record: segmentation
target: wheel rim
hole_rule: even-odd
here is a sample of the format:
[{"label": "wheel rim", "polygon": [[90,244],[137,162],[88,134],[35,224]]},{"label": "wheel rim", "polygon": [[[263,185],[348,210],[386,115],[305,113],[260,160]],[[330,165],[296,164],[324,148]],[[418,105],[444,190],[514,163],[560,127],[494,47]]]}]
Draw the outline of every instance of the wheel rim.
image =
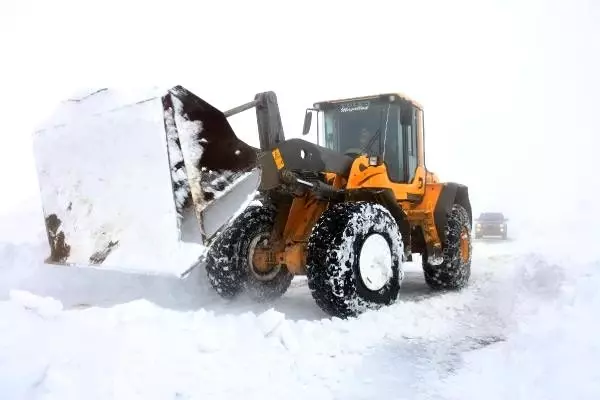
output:
[{"label": "wheel rim", "polygon": [[257,247],[268,246],[268,241],[271,234],[267,232],[259,234],[252,239],[249,245],[247,262],[248,268],[250,272],[257,280],[266,281],[272,280],[279,272],[282,266],[278,265],[272,269],[266,272],[258,271],[254,266],[253,258],[254,256],[254,252]]},{"label": "wheel rim", "polygon": [[393,275],[392,264],[392,254],[387,241],[381,234],[371,234],[365,241],[361,249],[359,257],[359,269],[362,281],[369,290],[376,291],[384,287],[389,281]]},{"label": "wheel rim", "polygon": [[470,254],[468,233],[466,229],[463,229],[461,233],[460,240],[460,252],[461,258],[464,263],[468,262]]}]

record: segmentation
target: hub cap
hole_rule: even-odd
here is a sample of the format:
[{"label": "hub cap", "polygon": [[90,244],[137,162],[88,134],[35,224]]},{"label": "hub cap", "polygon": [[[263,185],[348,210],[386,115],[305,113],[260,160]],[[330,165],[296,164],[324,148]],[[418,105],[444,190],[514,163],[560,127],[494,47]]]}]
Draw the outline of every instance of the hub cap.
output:
[{"label": "hub cap", "polygon": [[462,261],[465,263],[469,260],[470,253],[469,248],[469,241],[468,232],[464,228],[461,233],[460,242],[460,252]]},{"label": "hub cap", "polygon": [[268,271],[259,271],[255,266],[253,260],[254,256],[254,252],[256,248],[264,247],[264,248],[268,247],[268,243],[270,235],[268,232],[257,235],[251,242],[250,242],[247,261],[248,267],[251,273],[257,280],[266,281],[272,280],[278,273],[282,267],[278,265]]},{"label": "hub cap", "polygon": [[393,274],[392,267],[392,255],[387,241],[382,235],[376,234],[371,234],[365,241],[361,249],[359,257],[359,269],[362,281],[367,288],[373,291],[377,291],[384,287],[387,282],[391,279]]}]

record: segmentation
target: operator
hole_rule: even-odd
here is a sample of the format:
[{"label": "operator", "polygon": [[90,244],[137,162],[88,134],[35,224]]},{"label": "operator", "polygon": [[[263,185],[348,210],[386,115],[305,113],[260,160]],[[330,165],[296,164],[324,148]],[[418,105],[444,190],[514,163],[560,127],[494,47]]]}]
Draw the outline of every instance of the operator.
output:
[{"label": "operator", "polygon": [[368,142],[371,136],[370,132],[365,128],[363,127],[359,135],[360,148],[363,149],[364,149]]},{"label": "operator", "polygon": [[369,132],[367,128],[363,127],[358,135],[358,147],[356,148],[353,147],[346,150],[345,154],[362,155],[366,155],[365,152],[367,151],[365,148],[369,141],[371,137],[371,133]]}]

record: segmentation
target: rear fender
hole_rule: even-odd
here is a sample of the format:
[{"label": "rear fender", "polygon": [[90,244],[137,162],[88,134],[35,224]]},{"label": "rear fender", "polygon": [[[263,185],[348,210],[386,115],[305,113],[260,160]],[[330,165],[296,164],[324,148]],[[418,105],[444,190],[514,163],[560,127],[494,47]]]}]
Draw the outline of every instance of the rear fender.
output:
[{"label": "rear fender", "polygon": [[470,223],[472,223],[472,211],[467,186],[457,183],[449,182],[443,184],[434,210],[434,222],[439,238],[442,243],[445,241],[445,228],[447,221],[447,215],[455,204],[460,204],[466,209],[469,216]]}]

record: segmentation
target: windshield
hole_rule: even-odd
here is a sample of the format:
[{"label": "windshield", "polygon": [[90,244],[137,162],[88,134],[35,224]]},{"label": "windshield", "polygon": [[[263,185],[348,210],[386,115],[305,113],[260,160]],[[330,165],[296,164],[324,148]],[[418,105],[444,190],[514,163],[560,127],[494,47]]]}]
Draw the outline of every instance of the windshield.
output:
[{"label": "windshield", "polygon": [[[366,101],[359,101],[355,102],[345,103],[335,105],[331,108],[324,110],[324,128],[321,134],[320,142],[326,147],[341,153],[352,152],[360,152],[380,129],[380,136],[372,143],[368,152],[370,154],[379,154],[380,146],[386,132],[386,119],[387,121],[387,138],[388,146],[395,136],[397,138],[398,130],[399,106],[395,104]],[[388,116],[388,105],[390,107]]]},{"label": "windshield", "polygon": [[484,213],[480,214],[479,220],[484,221],[500,221],[504,220],[504,217],[502,213]]}]

